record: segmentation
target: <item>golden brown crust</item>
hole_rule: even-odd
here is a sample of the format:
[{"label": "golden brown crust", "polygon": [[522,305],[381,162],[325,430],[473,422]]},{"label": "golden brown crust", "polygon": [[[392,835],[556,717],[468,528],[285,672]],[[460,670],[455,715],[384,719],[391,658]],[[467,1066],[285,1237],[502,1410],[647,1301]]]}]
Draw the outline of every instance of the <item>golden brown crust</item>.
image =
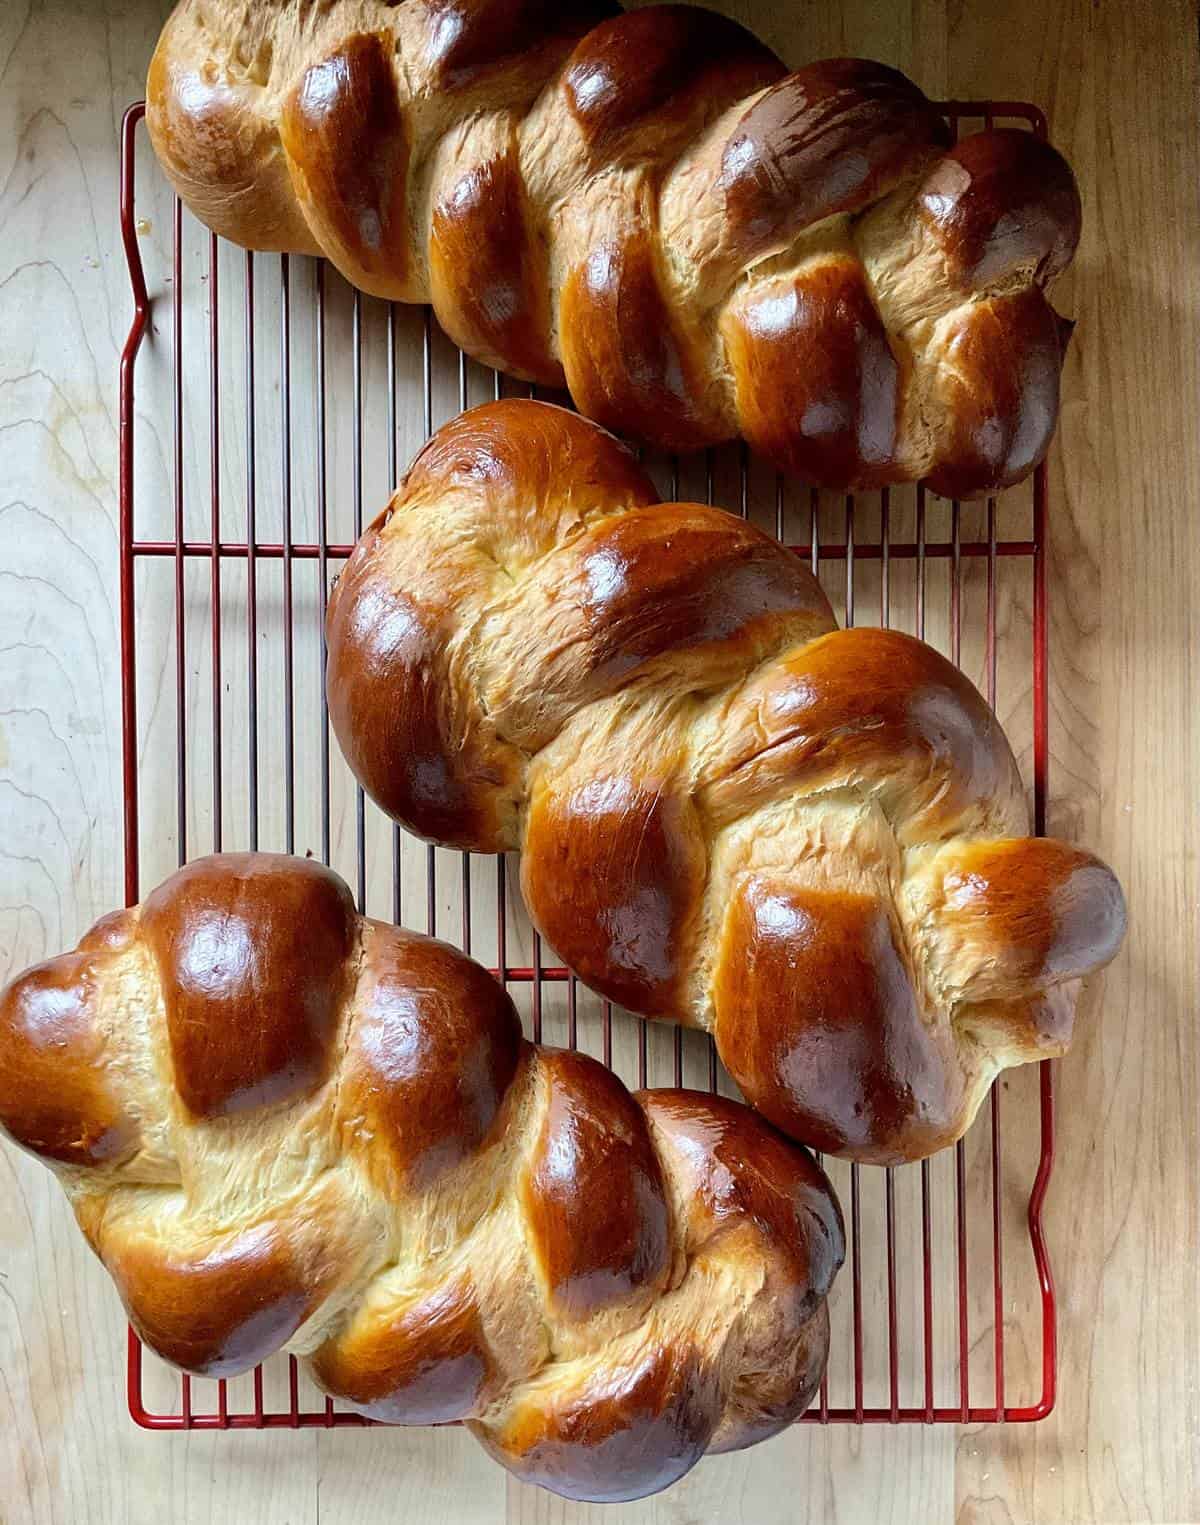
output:
[{"label": "golden brown crust", "polygon": [[[742,434],[787,471],[846,490],[926,477],[963,497],[993,492],[1037,464],[1054,429],[1061,350],[1042,341],[1061,326],[1048,310],[1036,335],[1026,309],[996,299],[1037,298],[1070,260],[1079,236],[1079,197],[1065,161],[1032,134],[990,129],[951,147],[946,123],[911,81],[884,65],[856,59],[826,59],[786,75],[779,60],[734,21],[693,6],[654,5],[623,15],[611,4],[538,0],[336,0],[315,9],[298,0],[181,0],[158,43],[147,86],[150,135],[169,178],[199,217],[247,247],[326,252],[354,284],[391,300],[431,301],[453,340],[483,362],[550,385],[568,384],[579,407],[608,426],[667,449],[693,449]],[[961,363],[959,337],[978,323],[977,306],[1000,332],[994,368],[983,351]]]},{"label": "golden brown crust", "polygon": [[415,1297],[397,1297],[393,1306],[365,1307],[347,1329],[320,1347],[313,1357],[312,1372],[319,1386],[353,1404],[359,1412],[384,1423],[411,1424],[451,1423],[469,1416],[484,1405],[497,1377],[480,1320],[476,1291],[468,1275]]},{"label": "golden brown crust", "polygon": [[[640,772],[598,777],[586,767],[580,780],[567,780],[565,789],[549,784],[533,793],[525,828],[526,846],[521,867],[523,896],[533,918],[553,947],[589,985],[610,999],[641,1013],[665,1016],[678,1014],[686,1002],[686,979],[694,956],[693,937],[706,879],[707,855],[699,815],[675,781]],[[595,872],[597,861],[605,863],[603,876]]]},{"label": "golden brown crust", "polygon": [[[947,969],[969,968],[970,979],[954,982],[960,999],[976,1000],[1036,992],[1101,968],[1114,957],[1125,931],[1125,906],[1119,887],[1107,866],[1093,855],[1056,839],[1000,839],[950,842],[938,850],[921,876],[922,909],[938,905],[937,953]],[[1008,950],[1002,962],[993,955],[996,949]]]},{"label": "golden brown crust", "polygon": [[1070,331],[1037,289],[973,304],[941,327],[936,341],[941,362],[934,389],[949,421],[947,449],[928,477],[933,490],[951,498],[974,496],[976,482],[986,481],[994,492],[1020,481],[1044,455],[1054,430],[1058,412],[1061,365]]},{"label": "golden brown crust", "polygon": [[[485,711],[495,730],[526,754],[543,748],[568,718],[592,701],[651,682],[659,669],[690,678],[695,691],[713,690],[757,659],[802,621],[819,630],[833,624],[827,601],[805,568],[760,531],[704,505],[678,504],[602,514],[584,529],[571,522],[563,526],[570,554],[547,554],[480,589],[482,634],[490,659],[474,666]],[[523,618],[516,623],[500,613],[517,587]],[[454,617],[465,617],[460,597]]]},{"label": "golden brown crust", "polygon": [[147,80],[147,123],[158,158],[176,191],[200,220],[220,235],[258,250],[321,254],[321,245],[310,231],[295,194],[277,126],[259,110],[260,88],[252,78],[231,78],[177,44],[185,30],[186,17],[178,11],[168,21],[152,59]]},{"label": "golden brown crust", "polygon": [[587,415],[624,436],[649,439],[666,449],[690,450],[729,436],[718,398],[708,396],[704,337],[688,330],[665,296],[657,267],[657,239],[645,190],[627,218],[594,246],[565,279],[559,302],[559,343],[566,380],[576,405]]},{"label": "golden brown crust", "polygon": [[[445,658],[448,625],[442,610],[392,590],[376,574],[369,561],[362,559],[343,570],[329,607],[330,654],[328,676],[330,714],[348,761],[369,792],[391,815],[411,821],[419,834],[448,843],[487,842],[487,850],[502,850],[507,841],[516,800],[516,761],[504,744],[490,745],[486,727],[455,745],[455,717],[447,711],[450,677]],[[388,700],[377,706],[373,700],[386,692]]]},{"label": "golden brown crust", "polygon": [[744,434],[751,445],[806,481],[841,489],[874,487],[891,480],[900,447],[900,402],[906,374],[876,310],[859,259],[848,254],[809,263],[798,273],[752,287],[746,298],[732,303],[722,323]]},{"label": "golden brown crust", "polygon": [[108,913],[95,922],[79,941],[77,946],[79,952],[88,951],[118,950],[129,946],[136,932],[136,918],[130,910],[122,909]]},{"label": "golden brown crust", "polygon": [[837,1200],[825,1190],[823,1175],[812,1162],[806,1171],[796,1171],[788,1142],[764,1121],[733,1101],[679,1090],[637,1093],[657,1136],[672,1139],[679,1168],[678,1194],[689,1206],[687,1251],[701,1260],[728,1252],[742,1238],[747,1220],[755,1223],[754,1257],[764,1277],[775,1319],[795,1331],[786,1356],[781,1358],[776,1325],[761,1324],[751,1308],[743,1319],[742,1338],[755,1379],[728,1393],[724,1414],[709,1446],[710,1452],[738,1449],[764,1440],[801,1416],[814,1396],[825,1368],[829,1344],[829,1326],[825,1298],[845,1256],[844,1226]]},{"label": "golden brown crust", "polygon": [[527,196],[513,142],[503,152],[467,168],[443,193],[433,211],[429,248],[431,301],[440,322],[453,341],[483,363],[550,387],[563,387],[567,379],[551,345],[546,248],[534,230]]},{"label": "golden brown crust", "polygon": [[105,1044],[93,1021],[96,985],[93,932],[80,944],[81,952],[35,966],[13,981],[0,996],[0,1127],[24,1149],[64,1165],[95,1166],[125,1159],[138,1147],[138,1125],[105,1073]]},{"label": "golden brown crust", "polygon": [[706,812],[719,822],[735,818],[802,788],[807,792],[841,788],[864,791],[879,801],[902,845],[941,835],[962,821],[985,818],[995,806],[1011,818],[1019,784],[1009,746],[995,715],[963,673],[933,648],[901,632],[863,626],[822,634],[754,674],[724,710],[722,735],[708,755],[701,778]]},{"label": "golden brown crust", "polygon": [[662,1176],[642,1111],[614,1075],[588,1056],[564,1050],[542,1049],[537,1063],[550,1092],[540,1132],[533,1143],[521,1183],[522,1203],[534,1256],[546,1285],[548,1306],[557,1317],[583,1322],[600,1312],[634,1303],[645,1304],[664,1287],[672,1267],[670,1221]]},{"label": "golden brown crust", "polygon": [[460,567],[439,567],[417,551],[428,581],[426,597],[409,597],[381,567],[379,558],[386,555],[388,511],[376,519],[339,579],[329,604],[327,690],[332,721],[351,767],[384,809],[432,841],[487,844],[485,851],[515,846],[517,809],[524,762],[519,739],[499,731],[494,714],[461,710],[455,702],[457,654],[449,646],[450,633],[476,593],[507,580],[507,566],[535,562],[553,541],[560,518],[565,531],[607,511],[655,500],[654,488],[628,449],[568,411],[543,404],[531,418],[512,401],[464,414],[439,432],[417,456],[402,488],[414,503],[450,492],[470,515],[482,485],[487,491],[487,513],[470,524],[477,548],[467,587]]},{"label": "golden brown crust", "polygon": [[[23,975],[0,995],[0,1127],[60,1172],[83,1231],[112,1276],[139,1336],[168,1361],[205,1377],[234,1377],[284,1347],[311,1358],[313,1377],[335,1398],[387,1423],[467,1422],[512,1472],[575,1497],[635,1496],[668,1484],[706,1450],[760,1438],[803,1410],[828,1343],[825,1298],[842,1253],[837,1203],[813,1161],[734,1103],[683,1092],[630,1095],[615,1076],[587,1056],[528,1045],[504,989],[456,948],[354,915],[345,885],[320,864],[269,855],[227,854],[189,864],[135,908],[99,922],[76,950]],[[298,1012],[322,1019],[327,993],[336,991],[332,1041],[320,1046],[320,1073],[295,1082],[312,1056]],[[279,1044],[295,1043],[301,1061],[282,1086]]]},{"label": "golden brown crust", "polygon": [[742,266],[787,247],[799,233],[833,215],[858,212],[900,184],[950,142],[944,119],[914,85],[897,71],[880,64],[858,59],[835,59],[813,64],[788,76],[758,98],[739,121],[722,154],[720,182],[729,219],[724,251]]},{"label": "golden brown crust", "polygon": [[731,105],[786,72],[783,63],[740,24],[715,12],[690,5],[664,4],[616,17],[590,30],[573,51],[564,72],[563,93],[567,108],[584,133],[593,165],[683,145],[712,112],[714,99]]},{"label": "golden brown crust", "polygon": [[618,7],[607,0],[517,0],[419,0],[430,21],[426,36],[426,57],[438,86],[454,90],[464,89],[530,51],[558,47],[610,17]]},{"label": "golden brown crust", "polygon": [[606,519],[575,539],[559,600],[579,608],[580,630],[590,653],[586,686],[591,697],[609,693],[665,662],[695,664],[711,682],[717,679],[710,666],[730,647],[751,651],[767,646],[804,611],[817,620],[829,618],[829,603],[796,557],[781,553],[777,542],[756,527],[708,505],[679,503],[641,508]]},{"label": "golden brown crust", "polygon": [[438,941],[394,928],[372,927],[365,942],[356,1000],[356,1018],[343,1064],[338,1116],[349,1137],[370,1140],[370,1169],[381,1190],[426,1189],[481,1149],[494,1131],[503,1101],[514,1077],[524,1042],[512,1003],[487,972]]},{"label": "golden brown crust", "polygon": [[892,1164],[942,1148],[962,1132],[965,1088],[951,1037],[927,1026],[888,912],[874,896],[807,889],[759,876],[744,882],[726,916],[715,981],[716,1038],[726,1062],[751,1104],[790,1136],[807,1138],[816,1148],[880,1164]]},{"label": "golden brown crust", "polygon": [[489,548],[504,548],[523,561],[535,559],[556,544],[558,537],[592,515],[658,503],[655,487],[629,448],[569,410],[544,403],[531,410],[523,400],[508,399],[462,413],[436,432],[418,453],[402,485],[407,496],[417,499],[434,494],[440,500],[449,489],[474,497],[482,488],[487,490],[486,511],[473,524]]},{"label": "golden brown crust", "polygon": [[266,854],[247,864],[241,854],[212,856],[187,866],[147,898],[141,910],[140,930],[158,965],[165,996],[165,1022],[175,1086],[187,1111],[199,1119],[228,1116],[305,1096],[326,1079],[331,1065],[356,921],[353,901],[341,879],[318,863]]},{"label": "golden brown crust", "polygon": [[503,1425],[470,1425],[489,1453],[522,1480],[585,1502],[619,1502],[637,1499],[670,1486],[694,1466],[708,1447],[720,1401],[714,1371],[694,1345],[673,1340],[659,1342],[623,1361],[620,1357],[570,1376],[559,1388],[512,1407]]},{"label": "golden brown crust", "polygon": [[[676,1481],[706,1449],[728,1450],[764,1439],[801,1414],[819,1385],[829,1344],[824,1298],[845,1254],[841,1215],[816,1166],[797,1172],[792,1147],[737,1103],[684,1091],[640,1092],[637,1098],[670,1162],[688,1255],[717,1298],[721,1265],[740,1264],[763,1283],[764,1299],[743,1309],[736,1333],[755,1376],[743,1386],[729,1378],[720,1354],[664,1322],[647,1337],[614,1340],[605,1366],[580,1363],[570,1380],[533,1401],[514,1404],[493,1425],[476,1429],[487,1448],[519,1476],[580,1499],[609,1502],[638,1496]],[[793,1331],[784,1351],[777,1338],[780,1326]],[[759,1323],[762,1308],[770,1307],[770,1319]]]},{"label": "golden brown crust", "polygon": [[[364,786],[403,774],[407,759],[381,745],[370,775],[355,766],[356,736],[378,716],[406,736],[418,725],[405,687],[372,678],[371,601],[435,599],[442,642],[427,659],[441,677],[447,765],[468,754],[483,727],[509,747],[505,797],[529,912],[551,945],[592,988],[640,1013],[710,1029],[732,1076],[768,1117],[798,1138],[859,1160],[918,1159],[963,1135],[997,1071],[1063,1049],[1081,977],[1114,957],[1124,931],[1124,902],[1112,872],[1075,847],[1024,837],[1029,817],[1015,761],[996,717],[962,672],[929,646],[902,633],[864,627],[838,631],[819,584],[795,555],[741,521],[708,506],[647,503],[624,454],[600,429],[532,401],[475,408],[433,438],[377,528],[353,551],[344,581],[364,593],[354,622],[330,616],[330,713]],[[487,850],[495,839],[471,827],[491,809],[493,782],[464,777],[465,808],[449,822],[454,844]],[[428,816],[397,811],[406,827],[427,830]]]},{"label": "golden brown crust", "polygon": [[[684,1197],[691,1204],[688,1249],[693,1254],[726,1231],[738,1229],[749,1217],[772,1250],[771,1274],[775,1282],[787,1282],[814,1305],[827,1295],[845,1256],[844,1229],[838,1201],[828,1193],[824,1175],[809,1156],[798,1169],[792,1145],[769,1125],[727,1097],[706,1097],[681,1089],[637,1092],[637,1098],[657,1130],[673,1138],[686,1173]],[[807,1225],[808,1233],[797,1235],[799,1223]]]},{"label": "golden brown crust", "polygon": [[1043,283],[1055,278],[1071,261],[1080,237],[1082,213],[1078,189],[1069,167],[1056,150],[1023,130],[999,130],[966,138],[934,165],[920,187],[917,202],[922,223],[933,235],[963,288],[972,290],[1009,279],[1032,267]]},{"label": "golden brown crust", "polygon": [[293,1257],[286,1237],[277,1224],[264,1223],[236,1235],[217,1236],[191,1253],[177,1253],[153,1234],[122,1234],[107,1227],[90,1236],[117,1287],[130,1320],[142,1340],[164,1360],[190,1373],[213,1378],[232,1377],[250,1369],[287,1343],[306,1319],[319,1295]]},{"label": "golden brown crust", "polygon": [[409,275],[407,189],[410,148],[386,36],[359,33],[346,38],[337,54],[308,67],[284,104],[280,115],[280,137],[287,155],[299,204],[317,242],[350,281],[377,296],[403,295]]}]

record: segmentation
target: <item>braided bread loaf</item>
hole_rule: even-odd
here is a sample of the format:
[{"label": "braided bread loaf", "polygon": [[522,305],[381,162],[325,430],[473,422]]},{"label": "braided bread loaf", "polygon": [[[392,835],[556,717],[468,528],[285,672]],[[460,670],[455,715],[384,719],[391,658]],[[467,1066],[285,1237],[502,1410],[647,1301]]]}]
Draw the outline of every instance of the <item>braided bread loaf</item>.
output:
[{"label": "braided bread loaf", "polygon": [[960,1137],[1000,1068],[1063,1052],[1070,1036],[1080,977],[1114,956],[1125,928],[1121,889],[1104,864],[1061,841],[1031,838],[1017,767],[994,715],[963,675],[930,647],[898,632],[837,628],[821,588],[798,558],[752,526],[710,506],[658,503],[653,486],[624,446],[577,415],[539,402],[503,401],[464,413],[434,436],[353,553],[329,603],[327,692],[333,725],[351,769],[384,810],[421,836],[488,853],[521,848],[523,893],[533,921],[586,983],[636,1012],[707,1028],[744,1096],[787,1134],[827,1151],[880,1164],[922,1157]]},{"label": "braided bread loaf", "polygon": [[168,1360],[194,1373],[228,1377],[284,1347],[309,1355],[317,1382],[356,1409],[387,1421],[417,1424],[465,1419],[489,1451],[516,1475],[578,1499],[635,1498],[674,1482],[706,1451],[743,1447],[773,1434],[804,1411],[823,1372],[829,1337],[825,1297],[844,1254],[840,1210],[814,1161],[735,1102],[685,1091],[628,1092],[612,1074],[584,1055],[526,1044],[510,999],[482,968],[448,945],[356,916],[348,889],[334,873],[305,859],[224,854],[189,864],[134,909],[104,918],[71,952],[28,971],[0,994],[0,1128],[56,1169],[87,1237],[109,1270],[141,1337]]},{"label": "braided bread loaf", "polygon": [[690,449],[741,435],[786,471],[831,488],[869,487],[927,476],[937,491],[962,498],[994,491],[1026,475],[1043,456],[1054,429],[1067,324],[1047,304],[1042,290],[1069,263],[1079,236],[1080,204],[1070,169],[1029,132],[986,130],[953,147],[942,116],[902,74],[878,64],[842,58],[792,72],[737,23],[699,8],[666,4],[624,15],[602,0],[181,0],[163,32],[148,75],[148,122],[155,150],[180,196],[210,228],[248,247],[326,254],[354,285],[389,300],[431,303],[449,336],[477,359],[518,376],[569,389],[580,410],[618,432],[671,449]]}]

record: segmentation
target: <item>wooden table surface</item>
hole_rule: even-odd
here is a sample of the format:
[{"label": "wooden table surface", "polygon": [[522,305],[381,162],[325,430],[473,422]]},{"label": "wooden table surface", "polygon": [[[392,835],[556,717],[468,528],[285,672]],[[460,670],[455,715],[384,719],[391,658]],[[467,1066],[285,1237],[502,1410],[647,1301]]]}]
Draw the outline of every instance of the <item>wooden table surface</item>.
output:
[{"label": "wooden table surface", "polygon": [[[1082,183],[1086,217],[1080,256],[1058,302],[1080,321],[1066,368],[1063,422],[1052,460],[1052,829],[1095,846],[1122,876],[1132,913],[1128,946],[1094,995],[1072,1053],[1060,1066],[1059,1149],[1047,1215],[1060,1296],[1060,1400],[1040,1426],[795,1430],[747,1455],[706,1462],[664,1497],[604,1513],[605,1520],[800,1522],[1200,1521],[1200,1227],[1197,1209],[1197,864],[1200,845],[1196,582],[1200,572],[1200,246],[1197,17],[1190,0],[1009,0],[914,0],[900,7],[864,0],[722,0],[791,61],[857,52],[901,66],[933,96],[1030,99],[1042,104]],[[118,126],[125,103],[137,97],[165,5],[161,0],[3,0],[0,24],[0,438],[0,979],[72,942],[97,914],[121,902],[116,364],[130,309],[117,223]],[[508,1482],[461,1431],[147,1435],[123,1411],[123,1321],[106,1277],[84,1249],[50,1175],[9,1148],[0,1148],[0,1522],[285,1521],[580,1521],[602,1515]]]}]

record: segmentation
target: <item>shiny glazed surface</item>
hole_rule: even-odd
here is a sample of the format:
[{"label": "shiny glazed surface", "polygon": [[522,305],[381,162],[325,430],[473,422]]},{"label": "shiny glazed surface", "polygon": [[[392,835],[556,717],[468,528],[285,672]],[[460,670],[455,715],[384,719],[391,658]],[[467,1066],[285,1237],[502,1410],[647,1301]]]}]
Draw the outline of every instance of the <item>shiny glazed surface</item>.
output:
[{"label": "shiny glazed surface", "polygon": [[181,0],[163,30],[147,79],[147,119],[158,158],[183,199],[214,230],[250,248],[324,252],[354,285],[392,301],[431,302],[449,336],[482,363],[571,392],[578,409],[607,427],[665,449],[692,450],[740,435],[785,471],[832,489],[869,488],[923,477],[960,498],[992,493],[1026,475],[1044,455],[1055,426],[1068,325],[1049,308],[1044,291],[1070,261],[1079,237],[1080,201],[1069,166],[1031,133],[989,129],[953,146],[946,123],[913,82],[886,65],[853,58],[822,59],[793,72],[734,20],[692,5],[658,4],[626,14],[595,0],[330,0]]},{"label": "shiny glazed surface", "polygon": [[[1086,850],[1031,836],[1017,767],[997,719],[964,675],[929,646],[895,631],[837,628],[820,587],[797,557],[747,523],[702,504],[659,504],[625,447],[565,409],[515,399],[470,410],[437,432],[351,558],[328,607],[328,704],[340,745],[362,786],[411,831],[475,851],[521,850],[525,904],[551,946],[593,989],[641,1014],[707,1028],[744,1095],[786,1134],[830,1152],[880,1164],[924,1157],[960,1138],[1000,1069],[1065,1051],[1082,977],[1114,957],[1124,934],[1124,903],[1114,875]],[[395,606],[421,611],[421,655],[388,665],[378,658]],[[407,789],[419,734],[424,794]]]},{"label": "shiny glazed surface", "polygon": [[825,1299],[845,1253],[840,1212],[828,1183],[809,1155],[741,1105],[685,1091],[630,1092],[589,1056],[527,1044],[509,995],[477,964],[444,943],[356,916],[347,886],[320,863],[266,854],[223,854],[188,864],[134,908],[101,921],[74,950],[24,973],[0,993],[0,1130],[57,1172],[86,1236],[111,1275],[139,1336],[167,1361],[206,1378],[236,1376],[283,1348],[305,1356],[324,1390],[372,1417],[404,1425],[466,1420],[490,1452],[519,1477],[578,1499],[636,1498],[669,1485],[706,1452],[754,1443],[804,1412],[824,1368],[829,1339]]}]

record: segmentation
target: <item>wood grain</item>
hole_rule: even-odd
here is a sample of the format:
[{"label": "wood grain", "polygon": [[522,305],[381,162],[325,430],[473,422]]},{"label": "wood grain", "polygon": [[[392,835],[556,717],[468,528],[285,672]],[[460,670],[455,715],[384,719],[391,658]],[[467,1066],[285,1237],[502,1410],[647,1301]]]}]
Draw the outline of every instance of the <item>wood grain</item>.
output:
[{"label": "wood grain", "polygon": [[[1084,187],[1086,235],[1064,305],[1080,320],[1069,362],[1063,422],[1053,460],[1051,829],[1095,845],[1123,877],[1133,914],[1129,946],[1093,996],[1059,1083],[1059,1154],[1047,1217],[1060,1295],[1060,1401],[1042,1426],[792,1432],[746,1455],[705,1462],[674,1491],[602,1518],[667,1522],[1180,1522],[1200,1520],[1200,1268],[1197,989],[1200,734],[1194,705],[1200,536],[1200,305],[1196,13],[1184,0],[1005,0],[1004,4],[838,0],[806,6],[723,2],[791,61],[837,53],[870,53],[909,71],[931,94],[1031,98],[1044,105]],[[130,312],[117,225],[117,130],[168,6],[161,0],[7,2],[0,11],[0,423],[5,466],[0,503],[0,978],[66,944],[121,896],[116,501],[116,360]],[[285,1521],[577,1522],[602,1516],[508,1482],[460,1431],[156,1436],[137,1431],[123,1413],[123,1323],[106,1279],[87,1254],[49,1175],[8,1148],[0,1150],[0,1522]],[[170,533],[174,462],[157,388],[170,387],[170,294],[162,283],[139,372],[142,533]],[[221,799],[225,834],[244,841],[250,785],[242,756],[246,690],[245,572],[230,571],[222,700],[228,750]],[[168,572],[138,584],[143,632],[162,629],[140,673],[141,749],[152,765],[174,741],[174,611]],[[254,277],[266,334],[255,411],[260,536],[277,527],[281,490],[275,266],[259,260]],[[185,630],[190,774],[211,776],[206,565],[188,569]],[[145,882],[172,866],[179,848],[172,769],[149,765],[143,802]],[[232,381],[222,396],[222,525],[244,531],[245,409]],[[296,715],[314,713],[320,588],[308,568],[297,573]],[[183,481],[189,533],[208,532],[207,413],[189,394]],[[354,507],[344,487],[353,444],[344,378],[330,434],[334,523],[350,527]],[[280,756],[282,667],[278,644],[265,644],[260,670],[263,757]],[[320,847],[313,733],[300,732],[296,845]],[[354,798],[333,760],[334,860],[354,873]],[[311,375],[313,335],[303,318],[313,271],[295,261],[293,375]],[[380,400],[383,310],[363,304],[366,410]],[[162,275],[171,208],[147,174],[146,260]],[[388,840],[368,818],[370,907],[391,912]],[[285,799],[276,767],[262,768],[263,846],[286,840]],[[998,699],[1019,751],[1028,747],[1027,692],[1015,661]],[[218,312],[229,333],[241,322],[241,260],[221,254]],[[187,848],[202,852],[214,837],[211,793],[201,787],[186,801]],[[415,396],[420,318],[397,323],[401,398]],[[405,848],[405,919],[424,925],[425,853]],[[387,443],[372,433],[362,497],[370,514],[388,485]],[[438,925],[457,924],[458,860],[438,860]],[[1000,591],[1002,633],[1028,628],[1028,589],[1017,580]],[[349,293],[330,287],[330,347],[345,355],[353,316]],[[973,1300],[972,1381],[987,1389],[989,1328]],[[458,406],[452,357],[439,348],[435,422]],[[316,522],[312,470],[294,473],[296,535]],[[278,621],[283,580],[270,568],[259,577],[259,622]],[[670,1078],[671,1035],[654,1031],[647,1048],[652,1079]],[[626,1078],[637,1078],[636,1029],[618,1026],[616,1060]],[[310,386],[292,434],[295,458],[309,460]],[[410,406],[401,417],[400,464],[420,440],[421,418]],[[207,278],[207,244],[190,234],[188,280]],[[480,866],[472,891],[484,910],[495,895],[494,870]],[[945,590],[930,600],[931,635],[945,638]],[[1038,1353],[1015,1350],[1010,1381],[1023,1383]],[[548,1038],[562,1034],[561,1001],[542,1013]],[[188,343],[204,344],[200,308],[188,312]],[[587,1046],[598,1041],[597,1011],[583,1002]],[[471,400],[485,396],[489,377],[470,371]],[[911,588],[896,613],[912,629]]]}]

